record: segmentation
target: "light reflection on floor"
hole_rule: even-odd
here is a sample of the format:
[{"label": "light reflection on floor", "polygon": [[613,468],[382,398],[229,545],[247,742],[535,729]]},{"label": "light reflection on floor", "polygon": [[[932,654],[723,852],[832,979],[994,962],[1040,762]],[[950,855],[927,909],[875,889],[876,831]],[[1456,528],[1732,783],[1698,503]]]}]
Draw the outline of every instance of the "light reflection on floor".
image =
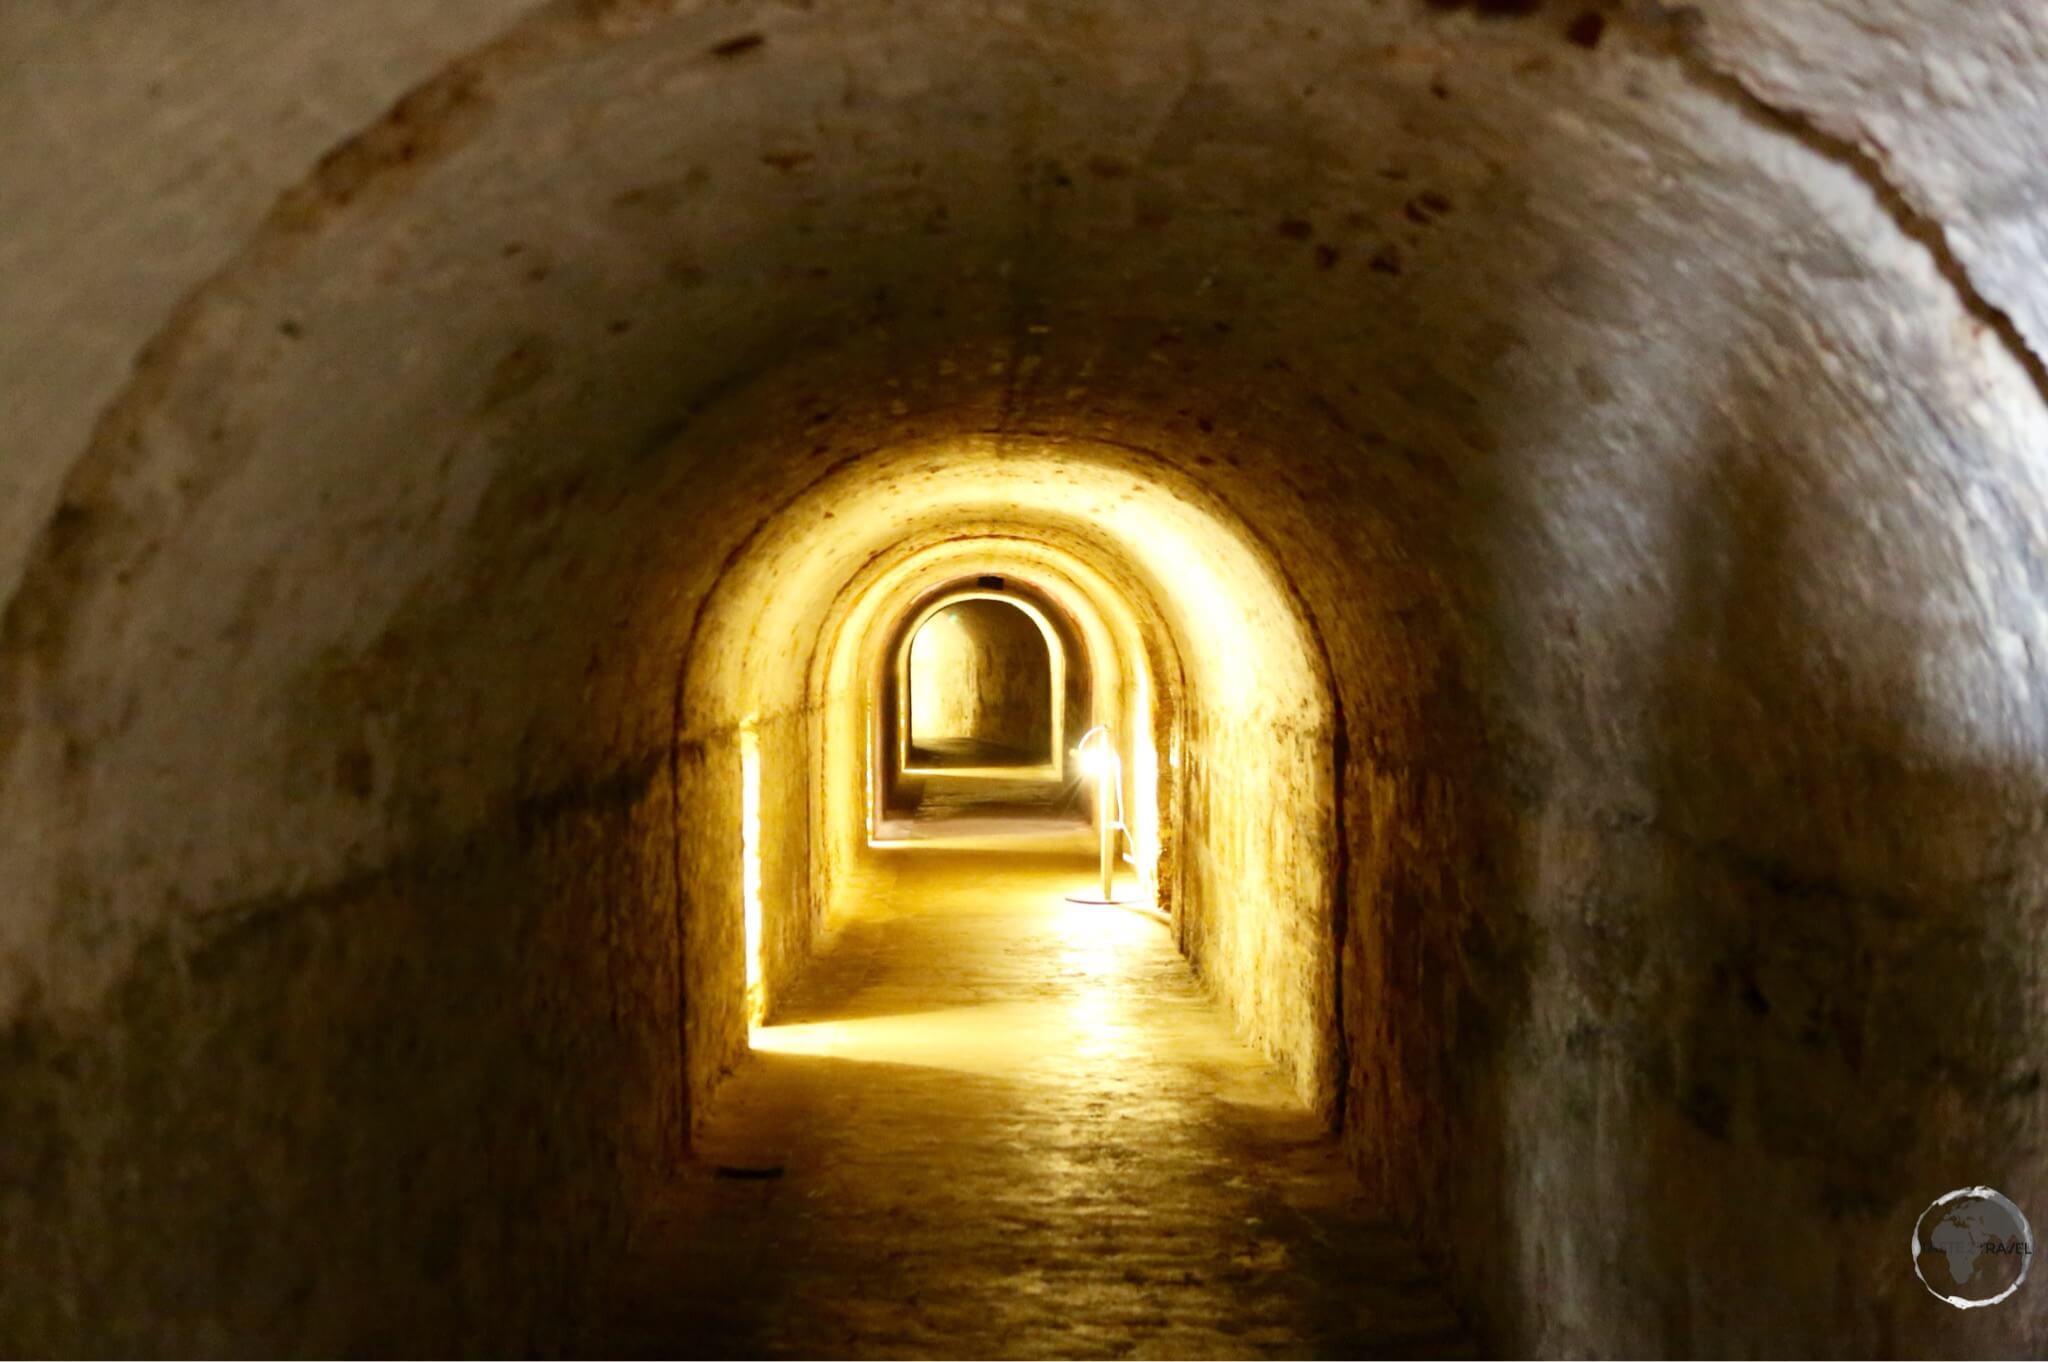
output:
[{"label": "light reflection on floor", "polygon": [[[949,838],[941,845],[957,859],[921,862],[893,880],[890,905],[874,905],[879,920],[889,908],[900,912],[905,896],[961,897],[953,914],[963,922],[1021,916],[1032,924],[1035,948],[1049,947],[1050,968],[1043,978],[1025,984],[1020,996],[1005,996],[1001,988],[979,988],[958,1006],[934,1008],[922,985],[875,983],[865,1001],[873,1009],[887,1008],[889,998],[911,987],[921,994],[902,1012],[796,1021],[821,1009],[815,1002],[798,1001],[752,1035],[755,1050],[918,1065],[989,1074],[1029,1073],[1046,1054],[1110,1060],[1133,1055],[1139,1042],[1125,986],[1132,956],[1156,957],[1165,929],[1160,923],[1116,908],[1066,902],[1065,893],[1084,887],[1091,868],[1069,837],[1053,868],[1020,870],[1013,844],[997,839]],[[1007,852],[1005,872],[992,876],[968,858],[978,849]]]},{"label": "light reflection on floor", "polygon": [[1240,1039],[1175,950],[1167,927],[1132,912],[1063,901],[1092,877],[1085,841],[1063,859],[967,848],[874,856],[863,895],[717,1099],[696,1141],[695,1176],[679,1182],[667,1229],[651,1233],[625,1351],[727,1356],[1424,1356],[1463,1352],[1467,1343],[1404,1233],[1365,1212],[1337,1145],[1276,1071]]}]

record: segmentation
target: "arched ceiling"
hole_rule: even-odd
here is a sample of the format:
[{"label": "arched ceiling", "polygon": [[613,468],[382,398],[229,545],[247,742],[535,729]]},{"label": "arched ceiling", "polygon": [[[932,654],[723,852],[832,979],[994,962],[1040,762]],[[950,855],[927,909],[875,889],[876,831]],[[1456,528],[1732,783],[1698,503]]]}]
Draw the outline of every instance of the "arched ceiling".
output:
[{"label": "arched ceiling", "polygon": [[[0,15],[0,113],[0,737],[0,1009],[95,1007],[147,942],[226,905],[296,905],[600,789],[648,789],[670,750],[679,669],[704,603],[833,478],[862,485],[872,522],[853,535],[800,524],[792,578],[754,593],[789,629],[698,660],[735,677],[770,666],[890,535],[934,533],[939,511],[1085,539],[1088,521],[1211,507],[1326,656],[1349,748],[1239,734],[1203,760],[1280,750],[1275,779],[1339,774],[1351,888],[1344,1025],[1377,1067],[1346,1110],[1407,1141],[1358,1155],[1376,1184],[1466,1181],[1440,1203],[1499,1218],[1477,1280],[1493,1314],[1561,1351],[1758,1350],[1752,1319],[1794,1318],[1806,1291],[1893,1279],[1827,1236],[1977,1141],[2039,1115],[2027,1027],[1987,1022],[1961,1050],[1930,1024],[1952,1001],[1919,980],[1940,960],[1996,1018],[2037,1016],[2048,748],[2048,379],[2048,19],[2033,0],[1725,0],[1695,7],[1535,0],[693,2],[153,6],[20,0]],[[1754,1263],[1764,1210],[1668,1235],[1630,1200],[1651,1174],[1708,1203],[1740,1188],[1806,1191],[1847,1185],[1800,1252],[1774,1244],[1768,1309],[1702,1297],[1712,1264]],[[1785,1024],[1731,1059],[1744,1000],[1711,992],[1748,960],[1782,998],[1836,965],[1853,1040],[1820,1056]],[[609,904],[671,867],[645,832],[618,856],[563,838],[562,876]],[[1088,476],[1137,499],[1058,517],[1047,450],[1088,450]],[[1889,1120],[1937,1084],[1982,1118],[1900,1143]],[[1694,1332],[1577,1297],[1627,1279]],[[1305,1017],[1337,974],[1328,939],[1301,934]],[[1244,804],[1211,786],[1212,827]],[[1171,601],[1188,636],[1203,603]]]},{"label": "arched ceiling", "polygon": [[[286,802],[341,839],[280,827],[275,851],[295,863],[317,839],[331,859],[310,880],[383,857],[428,826],[459,826],[493,791],[648,741],[642,720],[551,730],[561,697],[650,689],[668,655],[625,640],[666,637],[759,517],[833,464],[902,443],[990,430],[1161,450],[1273,545],[1346,676],[1430,673],[1491,692],[1483,725],[1522,751],[1529,780],[1570,786],[1571,753],[1593,752],[1603,783],[1637,768],[1641,734],[1621,724],[1692,571],[1669,554],[1689,508],[1742,497],[1745,478],[1812,487],[1797,525],[1811,629],[1853,652],[1874,623],[1938,629],[1959,610],[2041,656],[2048,634],[2010,582],[1956,597],[1957,567],[2038,534],[2038,515],[1992,491],[1967,525],[1899,490],[1929,482],[2038,487],[2044,425],[2023,300],[2005,290],[2023,178],[1987,198],[2002,136],[1950,164],[1966,185],[1910,177],[1946,145],[1929,126],[1879,157],[1841,143],[1856,85],[1831,76],[1820,112],[1769,114],[1806,28],[1630,6],[1592,33],[1560,6],[1503,19],[1440,4],[1090,7],[671,5],[555,6],[444,71],[312,172],[180,310],[85,449],[49,447],[9,506],[42,505],[43,533],[8,618],[9,759],[153,794],[109,855],[149,865],[177,845],[198,899],[268,877],[206,834],[287,771],[380,743],[404,812],[342,792]],[[1919,76],[1959,141],[2040,58],[2036,21],[2003,16],[1953,28]],[[307,730],[300,696],[340,694],[421,727],[420,739]],[[1390,752],[1432,681],[1350,697]],[[379,71],[412,72],[460,35],[451,27],[383,30]],[[230,692],[256,711],[239,754],[189,722],[200,697]],[[2004,746],[2036,740],[2017,710],[1979,698],[1946,707]],[[466,687],[508,649],[532,660],[518,695],[479,703]],[[1819,760],[1798,735],[1768,734],[1766,769]],[[1962,198],[1987,215],[1937,232],[1919,215]],[[427,690],[402,678],[428,654],[459,679]],[[19,743],[27,713],[62,714],[37,753]],[[195,800],[175,772],[242,770]],[[25,811],[18,853],[51,831]],[[1902,9],[1890,54],[1927,15]],[[1753,469],[1728,443],[1776,448]],[[1818,33],[1841,12],[1809,6]]]}]

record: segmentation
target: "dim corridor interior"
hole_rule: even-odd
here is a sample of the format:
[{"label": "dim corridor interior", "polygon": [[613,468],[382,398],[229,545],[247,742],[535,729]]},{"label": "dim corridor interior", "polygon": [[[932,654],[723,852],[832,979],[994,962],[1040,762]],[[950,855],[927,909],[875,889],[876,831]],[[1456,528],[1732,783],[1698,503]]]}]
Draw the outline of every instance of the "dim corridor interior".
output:
[{"label": "dim corridor interior", "polygon": [[[856,903],[718,1096],[633,1291],[637,1304],[611,1345],[631,1352],[750,1356],[1465,1356],[1470,1345],[1427,1266],[1403,1232],[1365,1212],[1339,1146],[1271,1065],[1239,1038],[1158,922],[1134,912],[1064,901],[1093,874],[1087,830],[1035,819],[1016,833],[956,833],[877,852]],[[962,814],[955,828],[986,829],[989,821]]]},{"label": "dim corridor interior", "polygon": [[[90,0],[0,0],[0,1357],[1174,1354],[2048,1358],[2048,1285],[2005,1250],[2048,1220],[2048,0]],[[1083,909],[1093,824],[1156,911]],[[1999,1246],[1951,1260],[1933,1233]]]}]

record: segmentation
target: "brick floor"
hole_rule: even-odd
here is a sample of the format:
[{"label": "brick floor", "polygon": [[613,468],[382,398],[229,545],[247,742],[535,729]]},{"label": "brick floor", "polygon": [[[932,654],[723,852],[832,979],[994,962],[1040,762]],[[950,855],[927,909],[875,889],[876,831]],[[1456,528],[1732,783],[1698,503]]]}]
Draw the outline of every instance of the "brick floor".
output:
[{"label": "brick floor", "polygon": [[617,1342],[636,1350],[702,1356],[1408,1356],[1470,1353],[1458,1323],[1402,1234],[1363,1213],[1338,1149],[1203,991],[1157,921],[1116,909],[1069,907],[1059,896],[1088,882],[1087,864],[964,851],[887,851],[857,914],[841,927],[721,1094],[648,1263],[647,1303]]}]

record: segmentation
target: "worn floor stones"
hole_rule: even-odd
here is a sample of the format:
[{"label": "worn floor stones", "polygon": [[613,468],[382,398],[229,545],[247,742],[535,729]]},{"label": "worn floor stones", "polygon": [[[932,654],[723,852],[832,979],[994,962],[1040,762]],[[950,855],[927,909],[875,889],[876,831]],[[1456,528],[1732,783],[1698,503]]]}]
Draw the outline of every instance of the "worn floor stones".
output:
[{"label": "worn floor stones", "polygon": [[922,849],[885,853],[862,912],[842,929],[722,1093],[643,1283],[645,1307],[626,1342],[652,1351],[779,1356],[1410,1356],[1461,1352],[1464,1337],[1428,1268],[1401,1233],[1364,1213],[1337,1145],[1299,1105],[1286,1084],[1232,1032],[1157,923],[1129,913],[1067,906],[1060,895],[1088,877],[1087,859]]}]

